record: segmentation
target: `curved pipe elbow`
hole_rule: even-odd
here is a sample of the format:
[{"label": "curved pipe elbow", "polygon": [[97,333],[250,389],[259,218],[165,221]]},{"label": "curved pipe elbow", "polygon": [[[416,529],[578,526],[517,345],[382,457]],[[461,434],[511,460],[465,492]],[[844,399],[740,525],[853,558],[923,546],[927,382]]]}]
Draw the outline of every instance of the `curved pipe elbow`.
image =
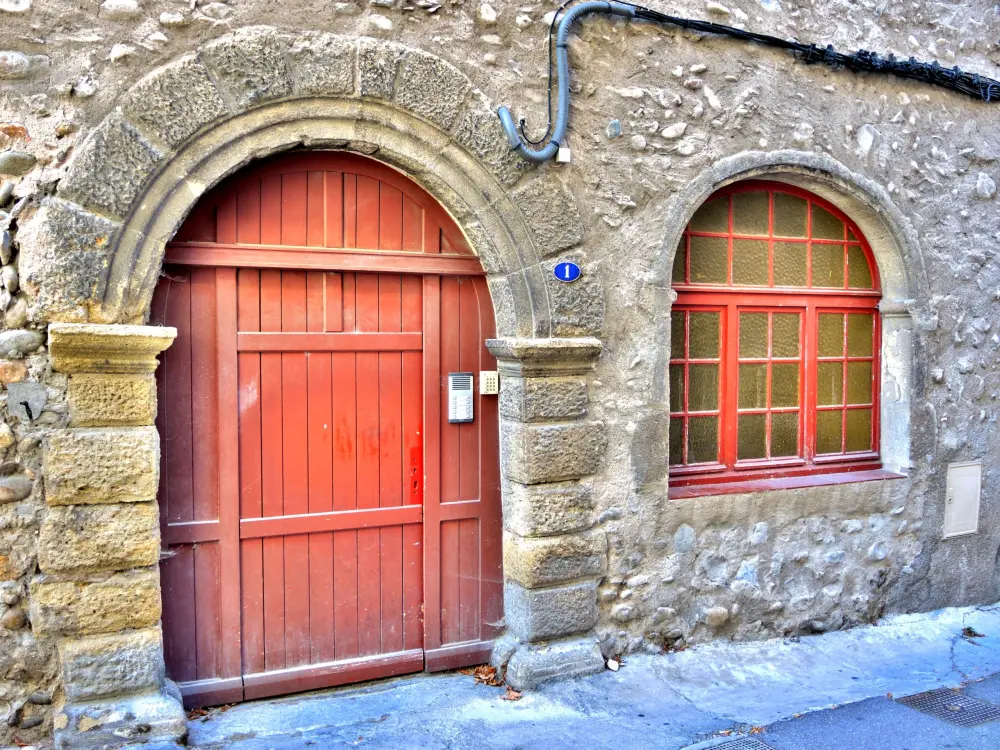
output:
[{"label": "curved pipe elbow", "polygon": [[551,141],[542,149],[536,150],[529,149],[521,139],[511,114],[506,107],[502,106],[498,110],[498,115],[507,138],[512,148],[519,156],[527,161],[542,163],[554,157],[558,150],[558,143]]}]

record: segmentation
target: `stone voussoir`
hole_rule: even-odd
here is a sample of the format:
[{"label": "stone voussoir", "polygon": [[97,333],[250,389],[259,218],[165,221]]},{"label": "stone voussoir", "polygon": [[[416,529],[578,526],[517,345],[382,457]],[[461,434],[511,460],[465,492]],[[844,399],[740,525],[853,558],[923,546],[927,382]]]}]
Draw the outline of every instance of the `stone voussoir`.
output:
[{"label": "stone voussoir", "polygon": [[46,440],[44,450],[44,473],[47,503],[54,506],[70,505],[154,502],[159,482],[159,434],[154,426],[112,428],[74,428],[53,431]]},{"label": "stone voussoir", "polygon": [[118,694],[128,694],[156,690],[164,681],[161,632],[158,627],[110,635],[99,635],[60,641],[59,648],[65,694],[68,701],[75,702],[103,698]]},{"label": "stone voussoir", "polygon": [[528,424],[502,419],[501,424],[501,439],[506,448],[500,459],[506,479],[527,485],[554,482],[577,478],[597,473],[602,467],[607,444],[607,432],[604,423],[598,421]]},{"label": "stone voussoir", "polygon": [[357,93],[362,97],[392,101],[397,71],[400,60],[406,52],[410,49],[400,44],[378,40],[362,36],[358,41],[357,55],[358,65]]},{"label": "stone voussoir", "polygon": [[467,108],[455,130],[454,136],[456,141],[485,164],[503,186],[512,187],[528,170],[528,164],[511,149],[497,114],[487,101],[479,95],[474,94],[472,102]]},{"label": "stone voussoir", "polygon": [[528,589],[511,580],[505,580],[504,593],[505,622],[517,638],[522,642],[542,641],[588,631],[597,623],[599,612],[597,602],[597,581],[588,581],[537,589]]},{"label": "stone voussoir", "polygon": [[146,426],[154,423],[157,411],[156,381],[152,374],[129,375],[125,374],[91,374],[79,373],[69,377],[67,395],[71,427],[82,427]]},{"label": "stone voussoir", "polygon": [[87,635],[153,627],[159,622],[162,611],[158,569],[151,568],[114,574],[101,580],[87,581],[49,581],[42,577],[31,583],[30,616],[33,631],[38,634]]},{"label": "stone voussoir", "polygon": [[288,96],[293,90],[285,59],[286,43],[274,28],[265,26],[253,26],[240,29],[231,34],[208,43],[199,50],[199,56],[212,74],[223,97],[234,112],[242,112],[260,103]]},{"label": "stone voussoir", "polygon": [[155,503],[130,503],[124,504],[50,507],[40,528],[38,543],[38,565],[42,572],[48,574],[71,573],[87,573],[149,567],[159,561],[159,538],[158,511]]},{"label": "stone voussoir", "polygon": [[559,179],[550,174],[531,180],[516,190],[512,195],[513,200],[525,217],[531,229],[537,250],[542,257],[547,258],[579,244],[584,239],[584,226],[575,199]]},{"label": "stone voussoir", "polygon": [[504,534],[503,549],[504,576],[527,588],[537,588],[559,582],[600,575],[606,570],[607,544],[605,534],[597,529],[581,533],[542,537],[524,537],[508,532]]},{"label": "stone voussoir", "polygon": [[472,86],[468,78],[452,65],[438,57],[419,50],[410,50],[404,54],[400,62],[395,83],[395,102],[412,112],[429,120],[447,131],[451,129],[459,115],[466,97]]},{"label": "stone voussoir", "polygon": [[353,38],[327,33],[307,33],[297,38],[291,45],[288,55],[295,94],[303,96],[351,95],[355,90],[356,43]]},{"label": "stone voussoir", "polygon": [[594,523],[594,502],[589,488],[576,483],[524,485],[514,482],[505,482],[503,490],[503,512],[504,524],[507,529],[523,537],[547,536],[581,531],[591,528]]}]

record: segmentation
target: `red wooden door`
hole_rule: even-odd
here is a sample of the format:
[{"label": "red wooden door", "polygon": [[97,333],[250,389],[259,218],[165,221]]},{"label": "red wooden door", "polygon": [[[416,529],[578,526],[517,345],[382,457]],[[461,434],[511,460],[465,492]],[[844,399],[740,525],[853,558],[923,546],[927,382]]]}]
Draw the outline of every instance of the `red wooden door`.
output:
[{"label": "red wooden door", "polygon": [[483,661],[502,615],[497,407],[495,397],[476,397],[474,423],[450,424],[442,406],[447,372],[495,369],[483,341],[494,334],[492,310],[482,270],[454,223],[424,191],[396,172],[369,159],[332,152],[291,155],[237,175],[205,196],[168,248],[167,263],[154,301],[153,320],[178,327],[178,340],[164,356],[159,376],[162,445],[161,520],[165,558],[162,566],[165,650],[169,675],[179,682],[189,706],[260,697],[427,669],[443,669]]}]

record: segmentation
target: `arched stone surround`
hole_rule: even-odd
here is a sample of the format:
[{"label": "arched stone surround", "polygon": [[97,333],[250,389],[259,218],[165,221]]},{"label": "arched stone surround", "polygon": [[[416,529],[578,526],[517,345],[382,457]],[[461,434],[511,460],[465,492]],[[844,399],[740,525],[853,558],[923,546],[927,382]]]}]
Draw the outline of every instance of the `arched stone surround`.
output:
[{"label": "arched stone surround", "polygon": [[[22,284],[32,297],[31,319],[48,325],[53,370],[68,374],[69,428],[54,431],[45,444],[47,514],[39,536],[39,575],[33,583],[33,624],[37,631],[59,637],[66,704],[56,719],[57,742],[62,748],[178,735],[184,720],[164,678],[159,622],[158,539],[155,497],[149,495],[159,469],[153,379],[156,352],[169,345],[173,331],[144,325],[167,241],[205,190],[255,159],[295,148],[344,149],[372,155],[420,182],[451,212],[485,266],[501,338],[491,344],[504,374],[501,402],[501,454],[505,509],[506,621],[511,634],[500,649],[518,688],[554,676],[604,668],[591,630],[597,621],[596,584],[607,565],[604,538],[591,532],[593,504],[577,479],[601,471],[606,444],[604,423],[587,419],[587,383],[601,349],[603,298],[597,273],[563,286],[550,273],[558,259],[571,257],[585,266],[581,215],[557,174],[545,168],[529,170],[512,154],[491,108],[461,72],[435,56],[391,42],[251,27],[221,38],[150,73],[131,88],[76,152],[57,190],[20,229]],[[124,621],[94,619],[89,613],[96,602],[135,613]],[[82,498],[59,488],[90,483],[103,488]],[[142,610],[127,603],[137,592],[135,581],[142,583]],[[128,469],[97,477],[108,466]]]}]

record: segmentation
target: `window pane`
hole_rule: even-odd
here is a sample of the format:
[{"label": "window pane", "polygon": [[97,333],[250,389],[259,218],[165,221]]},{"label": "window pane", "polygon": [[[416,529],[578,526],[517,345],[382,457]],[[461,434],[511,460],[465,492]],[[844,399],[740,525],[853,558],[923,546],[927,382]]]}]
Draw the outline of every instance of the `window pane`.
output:
[{"label": "window pane", "polygon": [[696,211],[689,224],[691,230],[698,231],[724,233],[728,232],[728,219],[729,203],[728,196],[712,200],[704,204]]},{"label": "window pane", "polygon": [[766,458],[766,415],[761,414],[741,415],[738,421],[738,459],[742,460],[747,459]]},{"label": "window pane", "polygon": [[774,192],[774,236],[806,238],[807,234],[807,218],[806,208],[807,204],[804,199],[784,193]]},{"label": "window pane", "polygon": [[844,284],[844,247],[840,245],[832,245],[812,243],[812,287],[831,287],[842,288]]},{"label": "window pane", "polygon": [[771,439],[771,457],[798,456],[798,434],[799,412],[794,413],[780,413],[772,414]]},{"label": "window pane", "polygon": [[869,289],[873,288],[873,281],[868,262],[865,256],[864,252],[860,246],[854,245],[848,247],[848,286],[852,288],[858,288]]},{"label": "window pane", "polygon": [[691,236],[690,241],[690,283],[714,283],[723,284],[728,282],[728,239],[723,237],[709,237]]},{"label": "window pane", "polygon": [[819,314],[818,350],[819,356],[843,356],[843,314]]},{"label": "window pane", "polygon": [[739,356],[743,358],[767,358],[767,313],[740,313]]},{"label": "window pane", "polygon": [[767,367],[765,364],[756,364],[752,365],[743,364],[739,366],[739,389],[738,408],[743,409],[766,408]]},{"label": "window pane", "polygon": [[817,445],[816,449],[818,454],[833,453],[841,453],[842,427],[842,411],[817,411]]},{"label": "window pane", "polygon": [[854,314],[848,315],[848,356],[855,357],[872,356],[873,316],[869,314]]},{"label": "window pane", "polygon": [[672,271],[672,281],[675,283],[684,283],[686,279],[686,238],[682,237],[676,250],[674,263]]},{"label": "window pane", "polygon": [[669,424],[669,463],[673,465],[683,464],[683,418],[671,418]]},{"label": "window pane", "polygon": [[798,242],[786,242],[774,241],[774,285],[779,286],[787,286],[804,287],[807,283],[807,244]]},{"label": "window pane", "polygon": [[688,432],[688,463],[698,463],[718,460],[718,417],[713,416],[709,417],[693,417],[689,419]]},{"label": "window pane", "polygon": [[774,363],[772,367],[772,383],[771,406],[776,407],[799,406],[799,365],[795,363]]},{"label": "window pane", "polygon": [[684,359],[685,349],[684,345],[685,319],[686,315],[684,311],[674,311],[671,317],[671,358],[676,359]]},{"label": "window pane", "polygon": [[844,239],[844,223],[824,209],[814,203],[812,207],[812,237],[824,239]]},{"label": "window pane", "polygon": [[847,404],[866,404],[871,403],[872,389],[872,365],[870,361],[864,362],[849,362],[847,366]]},{"label": "window pane", "polygon": [[732,196],[733,206],[733,231],[738,234],[745,234],[767,236],[769,215],[768,194],[765,190],[760,192],[737,193]]},{"label": "window pane", "polygon": [[838,405],[843,403],[843,371],[841,362],[820,362],[818,365],[817,382],[817,405]]},{"label": "window pane", "polygon": [[781,314],[775,313],[773,317],[772,344],[772,357],[797,357],[799,353],[799,322],[801,317],[797,314]]},{"label": "window pane", "polygon": [[716,312],[692,312],[689,314],[690,320],[690,341],[689,345],[690,359],[718,359],[719,347],[720,314]]},{"label": "window pane", "polygon": [[669,399],[671,412],[680,412],[684,410],[683,406],[684,390],[684,365],[670,365],[669,369],[670,381],[670,390]]},{"label": "window pane", "polygon": [[871,450],[871,409],[848,410],[846,421],[846,451],[856,451]]},{"label": "window pane", "polygon": [[718,409],[718,397],[719,393],[718,380],[718,365],[689,365],[688,400],[688,411],[710,411]]},{"label": "window pane", "polygon": [[755,240],[733,239],[733,284],[767,286],[769,282],[768,259],[768,242],[764,240]]},{"label": "window pane", "polygon": [[852,229],[848,229],[848,240],[851,241],[857,241],[857,238],[854,233]]}]

